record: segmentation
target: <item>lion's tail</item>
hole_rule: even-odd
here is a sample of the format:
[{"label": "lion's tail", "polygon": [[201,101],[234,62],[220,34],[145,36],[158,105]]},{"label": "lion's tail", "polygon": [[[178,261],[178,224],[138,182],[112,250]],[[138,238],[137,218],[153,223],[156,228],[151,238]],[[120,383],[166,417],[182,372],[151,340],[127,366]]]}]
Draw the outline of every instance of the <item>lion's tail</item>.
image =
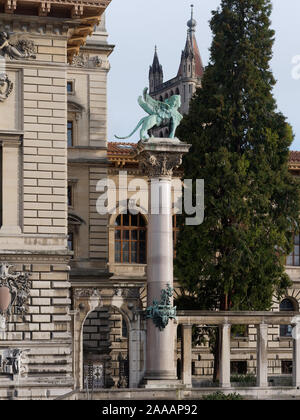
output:
[{"label": "lion's tail", "polygon": [[120,137],[115,135],[114,137],[118,139],[127,139],[131,137],[138,129],[143,123],[147,117],[144,117],[144,119],[143,117],[135,128],[128,136],[124,137]]}]

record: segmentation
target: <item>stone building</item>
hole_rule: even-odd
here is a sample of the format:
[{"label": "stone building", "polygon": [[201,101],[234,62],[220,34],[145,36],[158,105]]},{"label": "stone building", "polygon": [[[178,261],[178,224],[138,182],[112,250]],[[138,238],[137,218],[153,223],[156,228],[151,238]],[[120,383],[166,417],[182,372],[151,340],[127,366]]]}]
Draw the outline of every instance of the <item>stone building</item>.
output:
[{"label": "stone building", "polygon": [[[74,57],[99,22],[110,0],[82,2],[72,1],[0,1],[0,6],[1,77],[0,94],[1,208],[0,261],[12,267],[2,266],[1,286],[13,277],[23,279],[19,272],[30,274],[26,287],[17,291],[11,286],[13,314],[2,316],[0,350],[0,398],[52,398],[74,390],[73,311],[71,281],[80,284],[84,268],[86,281],[93,281],[96,272],[107,277],[106,263],[107,251],[106,220],[96,217],[92,210],[94,180],[106,175],[106,75],[109,68],[107,58],[113,48],[107,44],[103,19],[79,56]],[[29,290],[28,309],[19,314],[18,299]],[[74,203],[79,206],[79,216],[71,211]],[[76,204],[76,188],[81,191],[82,196]],[[84,200],[88,205],[81,211],[80,204]],[[73,239],[80,230],[82,240]],[[13,284],[20,287],[20,281]],[[8,288],[1,287],[2,292]]]},{"label": "stone building", "polygon": [[[201,80],[203,75],[204,69],[195,34],[197,22],[193,17],[193,5],[192,10],[191,17],[187,24],[188,27],[186,43],[184,49],[181,54],[180,65],[176,76],[168,81],[163,82],[163,68],[159,61],[157,47],[155,47],[153,62],[149,70],[149,93],[154,99],[162,101],[174,95],[181,95],[181,105],[180,112],[184,114],[188,113],[190,100],[198,87],[201,87]],[[169,127],[162,127],[158,130],[155,130],[155,135],[162,137],[168,137],[169,133]]]},{"label": "stone building", "polygon": [[[3,295],[9,284],[12,300],[6,302],[13,313],[8,314],[1,294],[0,305],[0,399],[53,399],[77,390],[99,388],[136,388],[141,385],[145,370],[146,348],[146,326],[145,322],[147,253],[146,244],[148,218],[146,214],[124,214],[124,210],[134,193],[134,178],[147,179],[137,164],[136,145],[129,143],[107,143],[107,75],[113,46],[108,43],[104,15],[110,0],[92,0],[80,3],[76,0],[43,2],[38,0],[0,1],[0,171],[1,175],[0,192],[1,225],[0,232],[0,263],[12,266],[1,265],[0,290]],[[187,112],[190,96],[201,83],[203,68],[194,33],[196,24],[192,17],[188,24],[188,35],[177,78],[162,84],[162,75],[156,52],[151,72],[152,96],[158,98],[180,92],[183,99],[183,112]],[[290,327],[269,327],[270,375],[288,372],[292,358]],[[232,370],[241,371],[256,369],[255,352],[257,329],[250,327],[244,337],[232,337]],[[288,260],[287,271],[295,283],[285,300],[273,303],[275,309],[299,311],[299,241],[295,237],[295,250]],[[193,348],[193,379],[209,378],[212,372],[212,358],[207,347]],[[106,188],[117,197],[115,212],[101,214],[97,209],[99,198]],[[183,340],[178,333],[177,347],[173,356],[178,362],[178,374],[183,366]],[[299,153],[291,153],[290,169],[297,177],[300,173]],[[180,190],[180,168],[175,174],[175,194]],[[173,238],[175,243],[178,230],[173,216]]]}]

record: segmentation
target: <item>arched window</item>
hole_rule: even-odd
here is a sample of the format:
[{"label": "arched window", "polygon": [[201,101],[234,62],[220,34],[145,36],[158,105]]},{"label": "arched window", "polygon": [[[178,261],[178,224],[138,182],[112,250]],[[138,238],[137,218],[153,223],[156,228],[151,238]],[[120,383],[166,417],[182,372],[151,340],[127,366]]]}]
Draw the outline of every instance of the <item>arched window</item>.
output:
[{"label": "arched window", "polygon": [[298,234],[296,235],[294,235],[294,247],[293,251],[287,258],[286,264],[288,265],[295,266],[299,266],[300,264],[300,235]]},{"label": "arched window", "polygon": [[180,92],[178,87],[176,90],[176,95],[180,95]]},{"label": "arched window", "polygon": [[[280,303],[279,310],[282,311],[291,311],[291,312],[295,311],[295,307],[291,299],[287,298],[286,298]],[[291,337],[292,335],[292,326],[290,325],[280,325],[280,337]]]},{"label": "arched window", "polygon": [[161,95],[159,98],[160,103],[161,102],[163,102],[163,97]]},{"label": "arched window", "polygon": [[168,99],[169,96],[167,92],[165,95],[165,99]]},{"label": "arched window", "polygon": [[146,223],[144,217],[140,214],[136,215],[126,214],[122,214],[117,217],[115,224],[115,262],[119,263],[146,264]]}]

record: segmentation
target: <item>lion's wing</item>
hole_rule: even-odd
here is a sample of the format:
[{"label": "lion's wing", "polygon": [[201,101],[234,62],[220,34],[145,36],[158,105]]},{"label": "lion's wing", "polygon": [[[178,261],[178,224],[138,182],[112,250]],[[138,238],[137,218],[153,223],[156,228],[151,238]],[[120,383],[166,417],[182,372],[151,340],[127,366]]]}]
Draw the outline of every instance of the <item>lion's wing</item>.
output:
[{"label": "lion's wing", "polygon": [[165,119],[170,117],[170,107],[167,103],[156,100],[151,97],[147,92],[148,88],[145,88],[143,92],[143,98],[139,97],[139,103],[142,108],[147,112],[150,114],[155,114],[159,116],[160,118]]}]

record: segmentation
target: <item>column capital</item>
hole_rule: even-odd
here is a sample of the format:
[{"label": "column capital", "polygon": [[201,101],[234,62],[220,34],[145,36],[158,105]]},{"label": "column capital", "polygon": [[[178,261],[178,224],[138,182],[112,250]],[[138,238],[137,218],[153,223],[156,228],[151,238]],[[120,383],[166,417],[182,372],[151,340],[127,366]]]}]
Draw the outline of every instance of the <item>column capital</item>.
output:
[{"label": "column capital", "polygon": [[162,177],[171,178],[174,170],[178,168],[181,164],[183,155],[187,153],[191,145],[184,143],[177,139],[151,138],[146,141],[139,141],[137,149],[137,156],[142,170],[151,178],[158,178]]}]

